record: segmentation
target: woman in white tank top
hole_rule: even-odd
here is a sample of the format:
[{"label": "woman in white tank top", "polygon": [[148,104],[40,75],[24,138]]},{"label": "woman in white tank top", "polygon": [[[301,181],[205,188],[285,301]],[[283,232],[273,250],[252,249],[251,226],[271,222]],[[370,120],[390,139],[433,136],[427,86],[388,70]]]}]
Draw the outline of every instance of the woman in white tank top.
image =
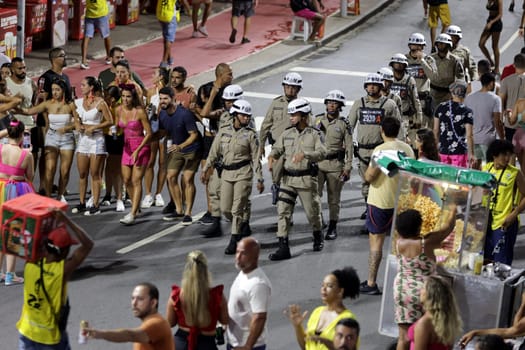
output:
[{"label": "woman in white tank top", "polygon": [[[81,85],[81,91],[83,96],[82,103],[77,104],[77,111],[79,115],[79,119],[76,126],[77,130],[80,134],[77,150],[77,166],[79,174],[79,190],[80,204],[71,210],[74,213],[84,212],[84,215],[96,215],[100,213],[99,204],[101,184],[101,179],[104,162],[107,154],[105,144],[104,135],[102,129],[113,124],[113,120],[112,115],[106,103],[102,97],[102,86],[100,81],[95,78],[90,76],[82,80]],[[89,174],[91,175],[92,181],[92,189],[93,207],[87,209],[85,202]]]},{"label": "woman in white tank top", "polygon": [[53,182],[57,167],[58,159],[60,156],[60,175],[58,189],[57,199],[67,204],[67,202],[64,196],[68,182],[75,148],[75,144],[73,131],[75,127],[75,120],[78,120],[78,115],[73,101],[66,101],[67,84],[63,79],[58,79],[52,83],[52,98],[43,102],[38,105],[31,108],[25,108],[21,109],[22,114],[31,115],[42,113],[44,117],[46,134],[45,141],[45,164],[46,164],[43,188],[45,189],[46,196],[51,196]]}]

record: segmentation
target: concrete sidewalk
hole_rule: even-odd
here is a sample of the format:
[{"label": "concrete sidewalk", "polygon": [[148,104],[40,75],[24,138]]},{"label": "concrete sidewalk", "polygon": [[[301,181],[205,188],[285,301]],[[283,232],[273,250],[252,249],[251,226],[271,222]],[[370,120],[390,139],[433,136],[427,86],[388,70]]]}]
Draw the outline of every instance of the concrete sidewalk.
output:
[{"label": "concrete sidewalk", "polygon": [[[241,80],[253,74],[262,72],[309,53],[339,36],[346,33],[367,21],[373,16],[386,8],[397,0],[369,0],[361,2],[361,14],[357,16],[351,15],[343,19],[339,13],[339,0],[323,0],[329,17],[326,24],[325,35],[320,44],[316,45],[304,43],[300,40],[288,40],[293,15],[286,0],[264,0],[256,7],[256,14],[253,18],[250,37],[251,43],[239,45],[242,34],[243,18],[239,20],[237,43],[233,45],[228,42],[230,31],[231,4],[221,2],[213,3],[213,14],[208,21],[207,27],[210,34],[208,38],[191,38],[192,28],[191,21],[188,16],[182,15],[177,32],[177,37],[172,49],[175,65],[182,65],[188,69],[191,83],[197,86],[214,78],[212,69],[220,62],[229,62],[234,72],[235,81]],[[155,15],[141,15],[138,22],[125,26],[117,26],[111,33],[112,45],[126,48],[126,57],[130,62],[133,70],[139,74],[146,85],[150,85],[153,68],[158,66],[162,52],[162,43],[160,27]],[[90,70],[79,70],[80,50],[80,41],[70,41],[65,47],[68,57],[69,67],[65,70],[74,86],[78,86],[82,78],[90,75],[97,76],[100,71],[109,67],[104,64],[105,55],[102,38],[97,37],[90,41],[89,54],[94,58],[90,63]],[[25,57],[30,77],[37,77],[49,68],[48,49],[33,52]]]}]

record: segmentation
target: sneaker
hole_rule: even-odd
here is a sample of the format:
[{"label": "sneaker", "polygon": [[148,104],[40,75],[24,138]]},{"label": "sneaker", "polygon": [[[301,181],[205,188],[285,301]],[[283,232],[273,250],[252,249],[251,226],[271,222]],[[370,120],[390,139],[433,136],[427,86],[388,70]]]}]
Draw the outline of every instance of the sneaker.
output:
[{"label": "sneaker", "polygon": [[179,214],[175,212],[174,212],[166,215],[164,215],[162,219],[165,221],[173,221],[178,220],[183,218],[184,216],[183,214]]},{"label": "sneaker", "polygon": [[360,284],[360,292],[361,294],[376,295],[380,295],[382,294],[377,285],[376,283],[374,286],[369,286],[367,281],[366,280]]},{"label": "sneaker", "polygon": [[18,284],[22,284],[24,281],[25,280],[21,277],[19,277],[13,272],[7,272],[5,275],[5,284],[6,286]]},{"label": "sneaker", "polygon": [[176,207],[174,202],[170,200],[170,202],[163,208],[162,213],[163,214],[171,214],[175,212]]},{"label": "sneaker", "polygon": [[102,206],[110,206],[111,204],[111,196],[109,195],[105,195],[102,200],[101,203]]},{"label": "sneaker", "polygon": [[252,42],[248,39],[249,38],[244,37],[241,42],[241,44],[244,44]]},{"label": "sneaker", "polygon": [[205,225],[210,225],[214,223],[214,220],[210,212],[208,210],[198,221],[198,223]]},{"label": "sneaker", "polygon": [[66,199],[62,194],[59,199],[59,201],[65,204],[69,204],[68,203]]},{"label": "sneaker", "polygon": [[121,200],[117,200],[116,205],[116,210],[117,212],[121,212],[125,211],[125,206],[123,201]]},{"label": "sneaker", "polygon": [[152,196],[149,194],[147,194],[143,199],[141,203],[141,208],[149,208],[153,205],[154,201]]},{"label": "sneaker", "polygon": [[86,204],[86,208],[92,208],[93,206],[93,197],[90,197],[87,202]]},{"label": "sneaker", "polygon": [[112,62],[110,57],[106,57],[105,62],[106,65],[110,65]]},{"label": "sneaker", "polygon": [[168,66],[174,65],[173,64],[173,58],[171,57],[169,57],[167,61]]},{"label": "sneaker", "polygon": [[75,214],[83,212],[87,211],[86,210],[86,208],[85,204],[81,203],[79,204],[75,207],[72,209],[72,213]]},{"label": "sneaker", "polygon": [[185,215],[182,220],[182,225],[187,226],[192,224],[192,217],[187,215]]},{"label": "sneaker", "polygon": [[92,208],[88,208],[90,209],[83,214],[86,216],[92,216],[97,215],[101,213],[101,211],[99,207],[90,207]]},{"label": "sneaker", "polygon": [[162,61],[164,62],[160,62],[159,67],[160,68],[168,69],[170,65],[166,62]]},{"label": "sneaker", "polygon": [[198,30],[200,33],[207,37],[208,37],[208,32],[205,26],[200,26]]},{"label": "sneaker", "polygon": [[126,225],[133,225],[135,222],[135,218],[132,213],[128,213],[124,218],[120,219],[120,223]]},{"label": "sneaker", "polygon": [[164,207],[165,203],[161,194],[160,193],[155,195],[155,199],[154,203],[155,207]]},{"label": "sneaker", "polygon": [[80,66],[81,69],[84,70],[88,70],[90,68],[88,64],[86,63],[81,63]]},{"label": "sneaker", "polygon": [[192,38],[198,38],[200,37],[199,32],[200,31],[193,31],[192,36]]},{"label": "sneaker", "polygon": [[236,29],[232,29],[231,34],[229,38],[229,42],[233,44],[235,42],[236,38],[237,31]]}]

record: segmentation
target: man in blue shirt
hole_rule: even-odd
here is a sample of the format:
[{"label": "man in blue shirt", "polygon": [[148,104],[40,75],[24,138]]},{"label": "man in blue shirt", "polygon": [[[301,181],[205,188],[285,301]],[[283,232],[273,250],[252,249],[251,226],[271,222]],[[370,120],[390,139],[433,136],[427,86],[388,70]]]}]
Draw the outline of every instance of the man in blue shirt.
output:
[{"label": "man in blue shirt", "polygon": [[[194,177],[200,163],[201,157],[201,138],[197,128],[194,115],[188,110],[180,105],[176,104],[174,97],[175,95],[174,90],[170,87],[164,87],[159,92],[160,101],[159,106],[161,109],[159,116],[159,126],[161,134],[166,136],[167,144],[166,148],[168,153],[167,166],[167,182],[169,191],[176,204],[176,211],[163,217],[164,220],[171,221],[182,218],[182,225],[190,225],[192,221],[191,213],[195,197],[195,191]],[[181,185],[178,181],[178,176],[182,171]]]}]

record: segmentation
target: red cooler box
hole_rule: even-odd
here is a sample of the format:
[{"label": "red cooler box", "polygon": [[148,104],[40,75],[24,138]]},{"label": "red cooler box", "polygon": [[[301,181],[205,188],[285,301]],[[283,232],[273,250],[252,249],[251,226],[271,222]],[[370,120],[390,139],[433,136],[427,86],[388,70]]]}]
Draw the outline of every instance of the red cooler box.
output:
[{"label": "red cooler box", "polygon": [[126,25],[138,21],[140,10],[139,0],[117,0],[117,7],[116,11],[117,15],[117,24],[122,25]]},{"label": "red cooler box", "polygon": [[4,253],[11,253],[20,256],[28,261],[35,262],[42,256],[42,240],[57,226],[54,216],[47,208],[56,207],[66,212],[68,206],[62,202],[32,193],[30,193],[5,202],[2,206],[0,242]]},{"label": "red cooler box", "polygon": [[84,38],[85,14],[86,0],[69,0],[69,35],[69,39],[76,40],[80,40]]},{"label": "red cooler box", "polygon": [[[44,31],[46,27],[47,5],[47,0],[26,0],[25,16],[26,20],[25,25],[25,35],[28,36]],[[12,7],[17,8],[17,0],[4,0],[4,5],[7,7]]]},{"label": "red cooler box", "polygon": [[0,8],[0,52],[11,58],[16,57],[17,52],[16,47],[16,39],[17,14],[17,10],[9,8]]}]

